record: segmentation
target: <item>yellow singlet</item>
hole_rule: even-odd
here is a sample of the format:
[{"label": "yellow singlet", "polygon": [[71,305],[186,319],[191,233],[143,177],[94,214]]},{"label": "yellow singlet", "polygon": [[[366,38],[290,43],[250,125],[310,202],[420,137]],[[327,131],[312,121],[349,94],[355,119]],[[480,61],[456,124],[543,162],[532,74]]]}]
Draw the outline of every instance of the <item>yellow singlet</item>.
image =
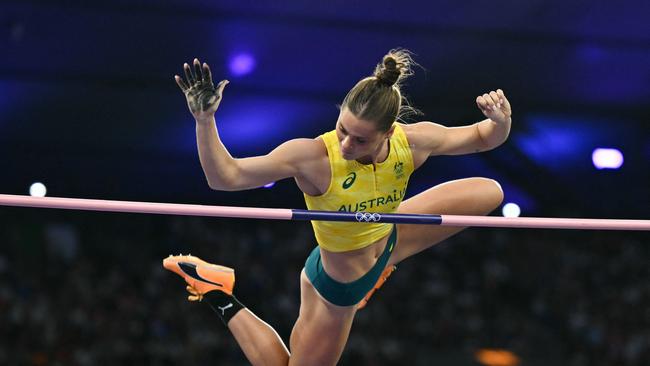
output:
[{"label": "yellow singlet", "polygon": [[[326,133],[321,136],[327,148],[332,175],[330,185],[324,194],[317,196],[304,195],[307,208],[311,210],[394,213],[404,197],[409,178],[414,169],[411,151],[405,134],[399,123],[395,123],[395,130],[390,139],[390,150],[386,160],[376,164],[362,164],[354,160],[346,160],[342,158],[339,142],[335,130]],[[318,244],[324,249],[334,252],[343,252],[363,248],[389,234],[393,224],[319,221],[311,221]]]}]

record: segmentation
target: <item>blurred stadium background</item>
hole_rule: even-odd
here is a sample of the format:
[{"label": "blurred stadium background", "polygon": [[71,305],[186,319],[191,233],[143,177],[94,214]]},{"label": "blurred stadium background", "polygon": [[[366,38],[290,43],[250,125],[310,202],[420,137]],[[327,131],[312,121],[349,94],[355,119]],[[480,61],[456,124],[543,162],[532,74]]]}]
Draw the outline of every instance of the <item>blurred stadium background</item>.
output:
[{"label": "blurred stadium background", "polygon": [[[392,47],[410,48],[421,67],[407,83],[406,94],[427,120],[455,127],[483,119],[473,100],[479,94],[501,87],[513,105],[513,129],[508,142],[493,151],[475,155],[433,158],[412,177],[408,196],[447,180],[471,176],[488,176],[502,183],[508,203],[517,204],[523,216],[597,217],[650,219],[650,2],[637,0],[619,3],[601,1],[411,2],[361,1],[302,2],[298,1],[52,1],[0,1],[0,193],[27,195],[33,182],[42,182],[49,196],[294,208],[304,208],[302,196],[290,180],[248,192],[218,192],[208,189],[197,157],[193,121],[172,76],[196,56],[211,65],[215,79],[230,79],[217,118],[222,139],[235,157],[263,154],[289,138],[314,137],[333,128],[343,96]],[[298,307],[298,274],[314,241],[309,224],[69,212],[0,208],[0,364],[246,364],[230,335],[205,308],[185,303],[183,284],[160,268],[160,259],[171,252],[191,252],[237,268],[239,297],[287,338]],[[404,263],[356,322],[341,365],[463,365],[498,364],[477,356],[481,349],[503,349],[518,356],[500,364],[541,365],[650,365],[650,236],[646,233],[621,233],[471,229]]]}]

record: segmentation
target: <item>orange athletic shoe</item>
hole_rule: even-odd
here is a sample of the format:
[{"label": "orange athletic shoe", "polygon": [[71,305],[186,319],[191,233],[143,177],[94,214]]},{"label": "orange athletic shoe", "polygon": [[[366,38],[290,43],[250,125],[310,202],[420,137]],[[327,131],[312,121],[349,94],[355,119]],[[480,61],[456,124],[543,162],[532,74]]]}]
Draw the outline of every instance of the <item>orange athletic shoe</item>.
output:
[{"label": "orange athletic shoe", "polygon": [[197,257],[189,255],[183,255],[173,256],[171,255],[163,260],[163,267],[181,276],[185,280],[188,285],[188,291],[197,298],[193,300],[200,300],[205,293],[216,290],[221,291],[229,295],[232,295],[235,281],[234,270],[225,266],[215,265],[204,261]]},{"label": "orange athletic shoe", "polygon": [[367,304],[372,295],[385,283],[388,278],[397,267],[394,265],[384,269],[377,282],[374,286],[358,304],[357,307],[358,310],[363,309]]}]

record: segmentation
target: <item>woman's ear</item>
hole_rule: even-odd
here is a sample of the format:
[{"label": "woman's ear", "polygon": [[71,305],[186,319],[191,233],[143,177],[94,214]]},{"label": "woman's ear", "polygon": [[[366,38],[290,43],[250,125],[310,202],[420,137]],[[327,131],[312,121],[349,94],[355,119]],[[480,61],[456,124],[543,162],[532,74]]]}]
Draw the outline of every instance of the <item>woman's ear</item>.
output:
[{"label": "woman's ear", "polygon": [[390,129],[386,132],[385,137],[388,138],[392,137],[393,134],[395,129],[395,125],[393,124]]}]

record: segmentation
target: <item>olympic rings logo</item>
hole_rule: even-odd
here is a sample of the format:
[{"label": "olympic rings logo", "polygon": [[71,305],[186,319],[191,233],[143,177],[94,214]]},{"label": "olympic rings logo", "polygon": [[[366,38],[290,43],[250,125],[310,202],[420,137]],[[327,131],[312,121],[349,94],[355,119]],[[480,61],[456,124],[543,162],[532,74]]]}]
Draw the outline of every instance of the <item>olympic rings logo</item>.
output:
[{"label": "olympic rings logo", "polygon": [[355,219],[359,222],[377,222],[381,220],[381,214],[377,213],[372,213],[356,212],[355,217]]}]

